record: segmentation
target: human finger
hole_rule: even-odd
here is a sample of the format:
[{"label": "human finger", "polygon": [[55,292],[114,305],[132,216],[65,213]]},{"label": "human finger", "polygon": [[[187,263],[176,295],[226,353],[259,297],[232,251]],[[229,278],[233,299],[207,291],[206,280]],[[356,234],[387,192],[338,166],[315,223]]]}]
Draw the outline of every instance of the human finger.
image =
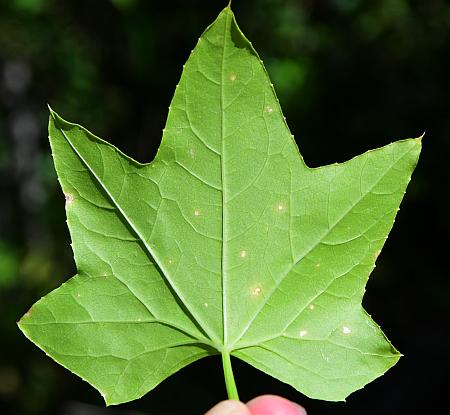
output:
[{"label": "human finger", "polygon": [[227,400],[219,403],[209,410],[205,415],[251,415],[250,411],[247,406],[243,403],[238,401],[232,400]]},{"label": "human finger", "polygon": [[248,408],[250,409],[251,415],[307,415],[306,410],[299,405],[284,398],[278,396],[272,395],[264,395],[253,399],[247,403]]}]

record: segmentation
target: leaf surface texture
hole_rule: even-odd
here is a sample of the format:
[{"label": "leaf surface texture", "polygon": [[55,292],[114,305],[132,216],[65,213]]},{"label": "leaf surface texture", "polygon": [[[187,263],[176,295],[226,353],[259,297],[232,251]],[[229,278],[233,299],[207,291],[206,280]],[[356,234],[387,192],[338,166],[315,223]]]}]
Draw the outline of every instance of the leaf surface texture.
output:
[{"label": "leaf surface texture", "polygon": [[139,398],[177,370],[202,357],[226,352],[289,384],[310,397],[328,400],[340,400],[379,376],[396,363],[400,356],[361,305],[365,284],[391,228],[420,151],[420,139],[409,139],[367,152],[344,163],[315,168],[307,168],[287,127],[274,91],[260,58],[238,27],[228,6],[202,35],[185,66],[171,104],[161,146],[153,162],[141,165],[78,125],[66,122],[51,110],[49,131],[56,169],[66,200],[66,212],[78,274],[35,304],[19,323],[21,330],[48,355],[96,387],[109,405]]}]

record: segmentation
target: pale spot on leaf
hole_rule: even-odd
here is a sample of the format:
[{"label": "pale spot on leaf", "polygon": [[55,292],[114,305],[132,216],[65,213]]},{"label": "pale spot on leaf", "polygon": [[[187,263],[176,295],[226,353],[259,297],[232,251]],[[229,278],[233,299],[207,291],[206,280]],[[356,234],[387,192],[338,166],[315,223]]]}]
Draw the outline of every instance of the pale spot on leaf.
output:
[{"label": "pale spot on leaf", "polygon": [[286,206],[282,203],[278,203],[276,207],[276,208],[279,213],[283,213],[286,209]]},{"label": "pale spot on leaf", "polygon": [[315,309],[315,305],[313,304],[311,304],[307,307],[311,310],[314,310]]},{"label": "pale spot on leaf", "polygon": [[66,203],[70,204],[71,203],[74,201],[74,196],[70,194],[65,194],[65,197]]},{"label": "pale spot on leaf", "polygon": [[349,334],[353,331],[347,326],[343,326],[342,328],[342,332],[345,334]]},{"label": "pale spot on leaf", "polygon": [[229,77],[230,81],[234,82],[237,78],[237,75],[235,73],[231,73]]},{"label": "pale spot on leaf", "polygon": [[299,337],[303,337],[307,335],[307,331],[305,330],[301,330],[299,333]]},{"label": "pale spot on leaf", "polygon": [[204,304],[203,304],[205,308],[208,308],[209,304],[205,302]]},{"label": "pale spot on leaf", "polygon": [[265,112],[269,114],[271,114],[273,112],[273,108],[270,106],[266,106],[265,108]]},{"label": "pale spot on leaf", "polygon": [[248,253],[246,250],[241,250],[243,251],[240,251],[239,255],[242,259],[243,258],[247,257]]},{"label": "pale spot on leaf", "polygon": [[198,217],[199,216],[201,215],[201,212],[198,210],[194,210],[194,216]]},{"label": "pale spot on leaf", "polygon": [[258,287],[254,287],[252,290],[252,295],[256,296],[260,295],[262,291],[261,287],[257,286]]}]

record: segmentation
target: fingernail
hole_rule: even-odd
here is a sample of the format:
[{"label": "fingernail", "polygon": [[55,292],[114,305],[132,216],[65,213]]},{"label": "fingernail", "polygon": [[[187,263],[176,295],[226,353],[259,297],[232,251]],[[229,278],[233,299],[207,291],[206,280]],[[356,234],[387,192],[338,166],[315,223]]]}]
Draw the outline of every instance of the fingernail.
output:
[{"label": "fingernail", "polygon": [[242,402],[232,400],[229,400],[221,402],[214,407],[207,415],[237,415],[242,413],[242,409],[244,408],[245,410],[245,406]]}]

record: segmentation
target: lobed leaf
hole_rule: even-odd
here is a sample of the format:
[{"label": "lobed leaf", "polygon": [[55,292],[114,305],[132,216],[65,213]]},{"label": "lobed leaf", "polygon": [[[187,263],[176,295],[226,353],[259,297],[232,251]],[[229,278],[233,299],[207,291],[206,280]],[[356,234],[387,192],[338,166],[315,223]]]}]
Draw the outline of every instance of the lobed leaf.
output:
[{"label": "lobed leaf", "polygon": [[389,232],[420,152],[420,139],[403,140],[363,154],[347,162],[312,169],[305,165],[287,126],[274,91],[260,58],[238,27],[228,6],[202,35],[185,66],[172,101],[159,152],[151,164],[140,164],[78,125],[66,122],[51,110],[49,130],[56,170],[66,199],[67,218],[78,274],[35,304],[19,323],[22,332],[50,356],[99,390],[108,404],[117,404],[139,398],[176,371],[199,358],[226,352],[289,384],[310,397],[339,401],[380,375],[396,363],[400,356],[361,306],[366,282]]}]

